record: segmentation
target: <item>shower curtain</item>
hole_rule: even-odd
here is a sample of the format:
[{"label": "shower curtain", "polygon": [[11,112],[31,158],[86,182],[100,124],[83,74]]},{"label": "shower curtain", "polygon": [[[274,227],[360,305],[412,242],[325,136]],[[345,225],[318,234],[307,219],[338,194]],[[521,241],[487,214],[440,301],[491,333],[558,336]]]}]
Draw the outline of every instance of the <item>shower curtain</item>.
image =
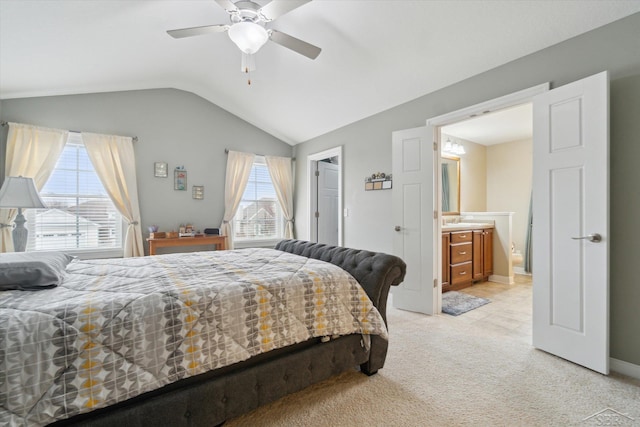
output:
[{"label": "shower curtain", "polygon": [[449,179],[448,164],[443,163],[442,166],[442,205],[441,212],[450,212],[450,198],[449,183]]},{"label": "shower curtain", "polygon": [[532,199],[532,192],[531,192],[529,208],[528,219],[527,223],[528,225],[527,229],[525,246],[524,263],[524,270],[528,273],[532,273],[532,230],[533,222]]}]

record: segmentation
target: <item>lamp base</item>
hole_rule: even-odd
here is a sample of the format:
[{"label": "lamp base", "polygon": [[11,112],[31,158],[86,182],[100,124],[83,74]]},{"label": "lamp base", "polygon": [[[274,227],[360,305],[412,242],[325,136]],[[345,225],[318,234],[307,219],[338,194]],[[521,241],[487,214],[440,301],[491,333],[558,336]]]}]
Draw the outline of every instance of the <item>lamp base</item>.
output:
[{"label": "lamp base", "polygon": [[18,207],[18,213],[14,221],[15,223],[15,227],[12,232],[13,241],[14,247],[14,252],[24,252],[26,248],[27,241],[28,235],[28,229],[23,226],[26,221],[22,213],[22,209]]}]

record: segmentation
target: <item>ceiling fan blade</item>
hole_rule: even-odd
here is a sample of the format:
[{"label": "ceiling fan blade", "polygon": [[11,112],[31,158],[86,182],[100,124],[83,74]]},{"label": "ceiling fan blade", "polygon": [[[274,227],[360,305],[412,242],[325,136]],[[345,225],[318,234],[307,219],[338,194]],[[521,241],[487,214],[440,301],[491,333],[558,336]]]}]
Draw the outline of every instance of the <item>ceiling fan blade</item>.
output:
[{"label": "ceiling fan blade", "polygon": [[238,11],[237,7],[234,3],[229,0],[215,0],[216,2],[220,6],[228,12],[230,13]]},{"label": "ceiling fan blade", "polygon": [[213,33],[225,32],[229,29],[229,25],[209,25],[205,26],[186,28],[182,29],[168,30],[167,33],[174,38],[182,38],[195,36]]},{"label": "ceiling fan blade", "polygon": [[311,59],[315,59],[321,53],[321,48],[315,46],[282,32],[275,30],[270,30],[270,39],[274,42],[282,46],[294,51]]},{"label": "ceiling fan blade", "polygon": [[280,16],[285,14],[311,1],[312,0],[272,0],[272,1],[260,9],[263,16],[269,21],[274,20]]}]

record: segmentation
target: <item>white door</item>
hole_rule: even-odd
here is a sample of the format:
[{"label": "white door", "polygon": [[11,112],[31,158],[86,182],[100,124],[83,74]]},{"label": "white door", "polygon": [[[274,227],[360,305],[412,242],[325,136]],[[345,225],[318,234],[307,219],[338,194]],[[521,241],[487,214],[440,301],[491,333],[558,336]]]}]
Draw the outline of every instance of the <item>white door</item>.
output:
[{"label": "white door", "polygon": [[534,97],[533,192],[533,267],[534,271],[533,296],[533,346],[599,372],[608,374],[609,350],[608,340],[609,322],[609,276],[608,255],[609,223],[609,186],[608,73],[603,73],[566,85]]},{"label": "white door", "polygon": [[392,213],[395,229],[393,246],[395,254],[403,259],[407,265],[406,277],[401,285],[393,288],[393,307],[428,314],[434,314],[434,293],[438,291],[434,286],[435,271],[434,266],[437,254],[434,250],[434,228],[436,224],[434,218],[434,204],[433,127],[422,127],[394,132],[392,136],[392,172],[393,176]]},{"label": "white door", "polygon": [[338,245],[338,231],[339,209],[338,199],[339,193],[338,165],[318,160],[317,165],[318,200],[317,217],[317,242],[332,245]]}]

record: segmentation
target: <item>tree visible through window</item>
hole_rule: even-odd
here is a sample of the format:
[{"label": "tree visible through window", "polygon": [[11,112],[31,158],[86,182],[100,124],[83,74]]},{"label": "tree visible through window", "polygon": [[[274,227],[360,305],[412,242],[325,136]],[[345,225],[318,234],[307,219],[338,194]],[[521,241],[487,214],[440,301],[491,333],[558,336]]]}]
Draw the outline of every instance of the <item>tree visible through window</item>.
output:
[{"label": "tree visible through window", "polygon": [[30,209],[26,211],[27,225],[29,229],[27,251],[50,250],[101,250],[122,248],[122,218],[109,198],[90,161],[80,135],[71,133],[69,138],[52,174],[40,193],[48,209]]},{"label": "tree visible through window", "polygon": [[283,216],[267,166],[263,157],[256,157],[251,172],[248,182],[238,209],[234,218],[234,241],[270,239],[280,239],[283,235]]}]

